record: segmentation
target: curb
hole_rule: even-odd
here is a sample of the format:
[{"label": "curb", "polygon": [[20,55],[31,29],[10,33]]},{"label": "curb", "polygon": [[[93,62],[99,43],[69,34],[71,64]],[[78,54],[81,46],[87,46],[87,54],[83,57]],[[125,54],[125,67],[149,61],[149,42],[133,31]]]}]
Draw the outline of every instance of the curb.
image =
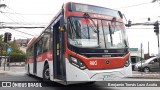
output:
[{"label": "curb", "polygon": [[0,70],[0,74],[9,73],[9,71],[6,71]]},{"label": "curb", "polygon": [[127,77],[125,78],[132,78],[145,79],[160,79],[160,75],[156,75],[154,76],[152,75],[148,76],[142,75],[144,76],[140,75],[135,75],[137,76]]}]

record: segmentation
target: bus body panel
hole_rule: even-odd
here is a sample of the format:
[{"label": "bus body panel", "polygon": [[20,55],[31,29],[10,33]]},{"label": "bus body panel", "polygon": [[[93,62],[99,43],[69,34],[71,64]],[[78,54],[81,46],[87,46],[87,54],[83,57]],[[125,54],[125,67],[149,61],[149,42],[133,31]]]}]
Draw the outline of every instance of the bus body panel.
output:
[{"label": "bus body panel", "polygon": [[37,65],[37,71],[36,76],[37,76],[42,78],[43,76],[43,74],[44,62],[38,62]]},{"label": "bus body panel", "polygon": [[29,66],[30,74],[33,74],[33,63],[29,63]]},{"label": "bus body panel", "polygon": [[[37,76],[37,77],[43,78],[43,69],[44,69],[44,64],[45,64],[45,61],[42,62],[39,62],[37,63],[37,73],[33,73],[33,63],[30,63],[25,66],[26,72],[27,72],[28,68],[30,69],[30,74]],[[54,76],[53,76],[53,61],[48,61],[46,60],[48,63],[49,64],[49,70],[50,70],[50,79],[51,81],[54,81]],[[28,67],[29,66],[29,67]],[[27,73],[28,74],[28,73]]]},{"label": "bus body panel", "polygon": [[103,81],[116,79],[117,80],[124,77],[127,77],[132,75],[132,71],[130,70],[131,68],[131,64],[126,68],[127,67],[115,69],[98,70],[87,70],[89,69],[82,70],[72,65],[68,60],[67,58],[66,60],[66,71],[67,81],[70,81],[67,83],[71,83],[73,81],[74,84],[74,81],[87,81],[85,82],[94,81]]},{"label": "bus body panel", "polygon": [[[66,57],[67,58],[69,59],[69,56],[67,55],[73,55],[71,56],[79,59],[85,64],[88,69],[93,70],[97,70],[95,69],[99,70],[108,69],[123,68],[126,62],[126,61],[130,59],[129,56],[130,58],[130,53],[127,54],[122,57],[106,57],[108,58],[100,57],[94,57],[88,58],[82,55],[78,54],[77,54],[74,52],[73,52],[67,48]],[[107,61],[109,61],[109,64],[106,64]]]},{"label": "bus body panel", "polygon": [[[49,75],[52,77],[53,75],[53,62],[52,53],[53,55],[52,51],[53,50],[47,52],[37,56],[36,59],[37,66],[36,69],[37,72],[35,73],[33,73],[33,65],[34,59],[32,58],[28,59],[28,62],[27,62],[29,66],[30,72],[30,74],[33,74],[39,77],[43,78],[43,71],[45,63],[46,61],[48,63],[51,74]],[[26,70],[28,70],[28,66],[27,66]],[[53,79],[53,78],[50,78],[52,79]]]},{"label": "bus body panel", "polygon": [[[52,61],[48,61],[49,65],[50,75],[50,80],[54,81],[52,80],[54,80],[54,76],[53,73],[54,75],[53,70],[53,59]],[[43,73],[43,72],[42,71],[42,73]]]}]

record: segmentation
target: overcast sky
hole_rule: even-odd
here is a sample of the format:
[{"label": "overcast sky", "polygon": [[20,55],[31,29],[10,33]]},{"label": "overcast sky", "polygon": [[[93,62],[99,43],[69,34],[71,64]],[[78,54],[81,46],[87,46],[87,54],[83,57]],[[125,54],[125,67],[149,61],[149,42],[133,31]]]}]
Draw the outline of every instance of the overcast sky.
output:
[{"label": "overcast sky", "polygon": [[[152,0],[0,0],[2,4],[3,3],[4,3],[8,6],[4,9],[0,8],[1,11],[6,12],[12,12],[10,13],[0,13],[0,22],[14,22],[19,23],[17,22],[40,23],[44,23],[46,24],[50,22],[50,21],[54,16],[60,9],[62,7],[63,3],[70,1],[84,3],[110,8],[119,10],[124,14],[126,18],[132,20],[133,23],[140,22],[147,22],[147,18],[150,17],[151,19],[150,23],[151,22],[155,22],[156,20],[160,20],[160,14],[159,9],[160,11],[160,5],[158,2],[152,3],[151,4]],[[158,52],[157,45],[157,38],[153,30],[153,26],[146,26],[148,27],[140,26],[134,26],[128,29],[126,27],[128,36],[130,47],[139,48],[141,43],[143,44],[144,52],[146,53],[148,52],[147,47],[147,43],[150,42],[150,52],[152,53],[156,53]],[[14,37],[17,39],[20,38],[24,38],[26,37],[31,38],[31,36],[29,35],[23,34],[13,30],[7,29],[0,29],[0,34],[3,34],[5,30],[5,32],[12,32]],[[30,34],[37,35],[43,30],[41,29],[18,29],[18,30],[26,32]],[[141,29],[143,28],[151,28],[149,29]],[[15,13],[20,13],[18,14],[13,14]]]}]

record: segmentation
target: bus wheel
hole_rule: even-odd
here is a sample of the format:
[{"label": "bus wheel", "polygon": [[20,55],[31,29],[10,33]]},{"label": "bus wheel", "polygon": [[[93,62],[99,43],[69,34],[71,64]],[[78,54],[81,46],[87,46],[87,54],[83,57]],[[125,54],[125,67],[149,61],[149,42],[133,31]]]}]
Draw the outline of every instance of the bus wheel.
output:
[{"label": "bus wheel", "polygon": [[50,76],[49,65],[47,63],[44,67],[43,74],[43,80],[45,81],[49,81],[50,80]]}]

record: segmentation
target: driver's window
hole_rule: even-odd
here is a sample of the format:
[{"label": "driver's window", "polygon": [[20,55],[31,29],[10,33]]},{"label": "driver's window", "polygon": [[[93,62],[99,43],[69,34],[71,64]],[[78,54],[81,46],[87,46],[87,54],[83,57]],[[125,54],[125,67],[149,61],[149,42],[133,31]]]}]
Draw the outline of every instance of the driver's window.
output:
[{"label": "driver's window", "polygon": [[155,64],[157,62],[158,62],[157,58],[153,60]]},{"label": "driver's window", "polygon": [[153,60],[148,63],[150,64],[154,64],[154,60]]}]

